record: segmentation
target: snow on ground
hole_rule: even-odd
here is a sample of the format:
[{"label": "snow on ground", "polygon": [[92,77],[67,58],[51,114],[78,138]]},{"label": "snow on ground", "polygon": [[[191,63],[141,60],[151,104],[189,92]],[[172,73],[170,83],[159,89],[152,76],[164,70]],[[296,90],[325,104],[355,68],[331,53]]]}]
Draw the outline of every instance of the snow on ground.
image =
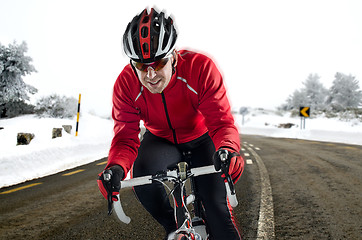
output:
[{"label": "snow on ground", "polygon": [[[39,118],[33,115],[29,115],[5,120],[0,120],[0,127],[5,128],[0,131],[0,187],[8,186],[29,180],[49,175],[94,161],[107,156],[113,132],[113,121],[86,114],[80,117],[78,136],[75,137],[76,119],[61,119]],[[17,145],[17,132],[35,133],[35,137],[29,145]],[[70,135],[63,130],[62,137],[58,138],[52,139],[52,129],[55,127],[59,128],[67,124],[72,126],[72,131]]]},{"label": "snow on ground", "polygon": [[[111,120],[102,118],[89,114],[83,114],[80,119],[79,128],[79,133],[76,138],[75,133],[76,119],[61,119],[39,118],[33,115],[29,115],[10,119],[4,119],[0,120],[0,127],[5,128],[0,131],[0,188],[49,175],[85,164],[107,156],[113,132],[113,123]],[[306,120],[306,129],[300,130],[300,118],[290,118],[287,113],[283,116],[276,114],[274,111],[262,110],[257,111],[253,111],[245,116],[243,125],[241,115],[235,115],[236,122],[242,134],[252,134],[276,137],[281,137],[345,143],[362,145],[362,123],[355,120],[345,122],[335,119],[318,118]],[[16,140],[18,132],[25,132],[34,133],[35,137],[28,146],[16,146]],[[73,125],[72,134],[67,134],[64,130],[62,138],[51,139],[52,128],[57,127],[61,127],[66,124]],[[292,123],[296,125],[289,129],[278,128],[277,126],[282,123]]]},{"label": "snow on ground", "polygon": [[[345,122],[335,118],[325,118],[321,117],[315,118],[306,118],[305,123],[305,129],[301,129],[301,117],[290,117],[290,113],[285,113],[282,115],[274,111],[268,110],[253,110],[252,112],[244,116],[244,125],[242,115],[236,115],[235,119],[238,125],[241,134],[248,134],[268,136],[273,137],[290,138],[312,140],[318,141],[335,142],[362,145],[362,123],[356,119],[353,119]],[[291,123],[295,125],[288,129],[277,127],[281,124],[285,124],[287,123]]]}]

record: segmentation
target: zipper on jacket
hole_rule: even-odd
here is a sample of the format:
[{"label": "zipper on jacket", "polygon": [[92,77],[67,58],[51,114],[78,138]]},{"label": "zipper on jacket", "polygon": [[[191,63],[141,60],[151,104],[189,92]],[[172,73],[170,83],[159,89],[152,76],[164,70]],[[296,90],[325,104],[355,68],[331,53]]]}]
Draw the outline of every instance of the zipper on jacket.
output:
[{"label": "zipper on jacket", "polygon": [[175,129],[172,126],[169,116],[168,112],[167,107],[165,96],[163,92],[161,94],[164,107],[166,115],[167,120],[169,127],[172,131],[173,135],[173,137],[175,144],[179,144],[177,142],[176,133]]}]

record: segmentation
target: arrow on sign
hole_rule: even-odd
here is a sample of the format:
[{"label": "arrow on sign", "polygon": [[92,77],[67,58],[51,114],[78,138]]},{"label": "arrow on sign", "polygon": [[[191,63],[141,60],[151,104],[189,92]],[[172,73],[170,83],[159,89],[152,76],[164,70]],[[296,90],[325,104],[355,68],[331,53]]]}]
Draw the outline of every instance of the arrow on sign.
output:
[{"label": "arrow on sign", "polygon": [[300,115],[304,117],[309,117],[310,107],[301,107],[300,110]]}]

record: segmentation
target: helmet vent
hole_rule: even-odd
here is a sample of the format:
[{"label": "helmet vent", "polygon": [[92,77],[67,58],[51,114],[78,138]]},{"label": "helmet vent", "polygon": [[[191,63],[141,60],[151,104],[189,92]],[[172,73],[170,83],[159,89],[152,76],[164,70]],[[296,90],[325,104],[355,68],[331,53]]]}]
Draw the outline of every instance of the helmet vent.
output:
[{"label": "helmet vent", "polygon": [[167,35],[165,35],[163,40],[164,40],[162,45],[162,49],[163,51],[166,47],[169,41],[169,36]]},{"label": "helmet vent", "polygon": [[131,35],[134,35],[137,31],[137,26],[134,25],[131,30]]},{"label": "helmet vent", "polygon": [[148,23],[149,21],[149,16],[145,16],[142,21],[142,23]]},{"label": "helmet vent", "polygon": [[136,53],[140,51],[139,43],[138,43],[137,39],[133,39],[132,44],[134,48],[134,50]]},{"label": "helmet vent", "polygon": [[160,31],[160,26],[159,22],[157,22],[155,21],[153,25],[154,25],[154,28],[157,33],[161,32]]},{"label": "helmet vent", "polygon": [[146,38],[148,35],[148,29],[145,25],[143,28],[142,26],[141,33],[142,38]]},{"label": "helmet vent", "polygon": [[149,47],[147,43],[144,43],[142,46],[144,54],[147,55],[148,55],[149,51]]}]

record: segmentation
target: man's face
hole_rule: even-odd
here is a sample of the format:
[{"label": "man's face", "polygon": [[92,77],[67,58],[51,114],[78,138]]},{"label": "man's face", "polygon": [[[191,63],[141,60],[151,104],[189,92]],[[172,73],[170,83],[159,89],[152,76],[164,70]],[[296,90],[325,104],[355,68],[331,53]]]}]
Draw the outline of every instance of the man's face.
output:
[{"label": "man's face", "polygon": [[138,69],[135,67],[139,79],[143,86],[145,86],[152,94],[161,93],[166,88],[170,81],[172,76],[172,62],[174,61],[174,57],[170,55],[170,58],[164,67],[160,69],[155,71],[152,67],[148,67],[145,72]]}]

